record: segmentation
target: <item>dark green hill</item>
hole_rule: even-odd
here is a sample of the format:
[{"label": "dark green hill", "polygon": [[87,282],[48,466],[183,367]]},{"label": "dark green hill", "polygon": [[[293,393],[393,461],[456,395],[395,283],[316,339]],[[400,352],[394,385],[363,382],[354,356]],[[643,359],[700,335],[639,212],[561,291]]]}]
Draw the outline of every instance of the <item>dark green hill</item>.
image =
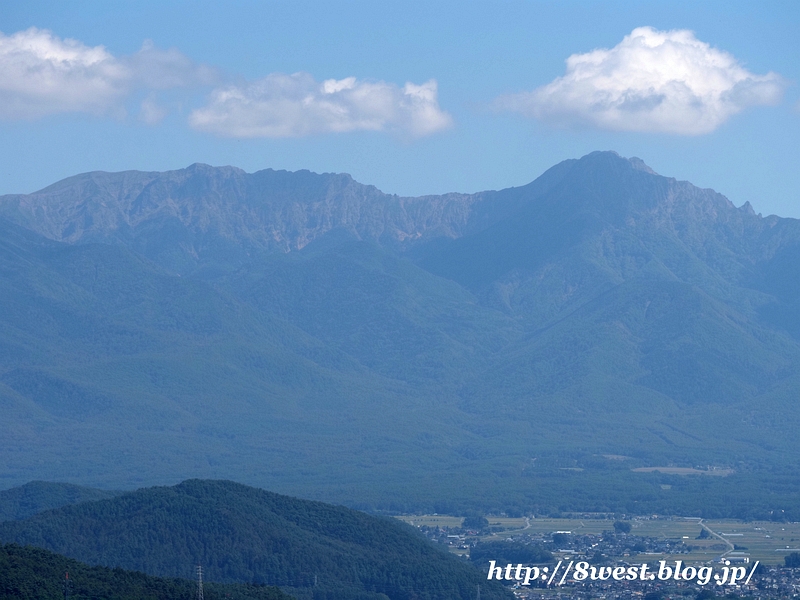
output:
[{"label": "dark green hill", "polygon": [[287,497],[229,482],[192,480],[173,487],[144,489],[107,500],[66,507],[19,521],[0,524],[0,540],[40,546],[91,564],[122,567],[162,576],[184,576],[195,564],[203,564],[205,576],[209,581],[262,583],[312,593],[315,587],[338,598],[390,598],[400,600],[414,598],[472,598],[479,583],[483,598],[503,598],[511,596],[498,585],[489,585],[483,573],[453,555],[434,546],[412,528],[394,519],[376,517],[341,507]]},{"label": "dark green hill", "polygon": [[[65,582],[70,599],[79,600],[99,598],[111,600],[183,600],[196,596],[197,583],[184,579],[165,579],[116,568],[93,566],[38,548],[7,544],[0,547],[0,597],[4,600],[60,600],[64,598]],[[290,596],[273,587],[239,584],[223,584],[212,583],[204,585],[204,596],[210,600],[229,598],[233,600],[291,600]]]},{"label": "dark green hill", "polygon": [[7,490],[0,491],[0,521],[21,520],[43,511],[68,505],[114,497],[120,493],[64,483],[33,481],[23,485]]}]

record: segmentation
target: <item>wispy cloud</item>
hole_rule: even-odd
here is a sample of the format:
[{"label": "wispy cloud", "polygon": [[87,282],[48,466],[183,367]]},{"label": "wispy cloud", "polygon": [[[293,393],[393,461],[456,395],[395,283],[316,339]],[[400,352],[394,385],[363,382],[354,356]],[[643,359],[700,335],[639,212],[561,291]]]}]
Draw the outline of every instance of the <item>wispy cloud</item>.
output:
[{"label": "wispy cloud", "polygon": [[129,56],[115,57],[103,46],[89,47],[77,40],[61,39],[46,30],[31,28],[8,36],[0,33],[0,119],[33,119],[52,114],[74,112],[97,114],[119,113],[123,111],[123,102],[133,93],[139,90],[158,90],[214,84],[218,79],[215,70],[203,65],[197,65],[175,49],[163,50],[146,41],[139,52]]},{"label": "wispy cloud", "polygon": [[148,125],[155,125],[161,122],[168,114],[168,110],[163,106],[159,104],[154,93],[151,92],[149,95],[142,100],[139,113],[139,120]]},{"label": "wispy cloud", "polygon": [[778,74],[756,75],[748,71],[730,54],[697,39],[692,31],[684,30],[659,31],[649,27],[641,27],[634,30],[615,47],[569,56],[565,75],[532,91],[500,97],[495,101],[498,107],[560,125],[590,126],[610,130],[698,135],[713,131],[732,116],[751,106],[775,104],[781,99],[785,83]]},{"label": "wispy cloud", "polygon": [[276,73],[251,83],[221,87],[213,91],[206,106],[192,112],[189,119],[191,126],[199,130],[230,137],[295,137],[324,133],[338,133],[362,130],[394,132],[402,136],[419,137],[429,135],[452,125],[452,117],[438,106],[437,84],[434,79],[420,85],[407,83],[402,87],[382,81],[360,81],[353,77],[340,80],[331,79],[319,83],[308,73],[297,73],[290,75]]}]

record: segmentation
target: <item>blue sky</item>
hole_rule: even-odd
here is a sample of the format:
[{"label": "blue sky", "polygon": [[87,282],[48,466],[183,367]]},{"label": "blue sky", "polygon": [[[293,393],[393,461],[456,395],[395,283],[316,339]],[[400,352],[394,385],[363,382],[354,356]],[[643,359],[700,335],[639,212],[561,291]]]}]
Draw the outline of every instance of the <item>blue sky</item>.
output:
[{"label": "blue sky", "polygon": [[800,216],[800,2],[781,2],[397,2],[162,2],[6,2],[0,10],[0,193],[32,192],[66,176],[92,170],[169,170],[196,162],[238,166],[250,172],[264,168],[348,173],[387,192],[405,195],[495,189],[525,184],[557,162],[601,149],[641,158],[658,172],[718,190],[739,206],[749,200],[758,213]]}]

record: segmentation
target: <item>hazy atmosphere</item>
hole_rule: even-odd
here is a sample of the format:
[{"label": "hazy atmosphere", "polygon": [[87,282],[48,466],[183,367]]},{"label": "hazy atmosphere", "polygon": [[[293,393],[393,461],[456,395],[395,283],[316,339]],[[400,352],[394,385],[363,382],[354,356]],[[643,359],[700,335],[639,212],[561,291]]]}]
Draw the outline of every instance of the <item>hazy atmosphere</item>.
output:
[{"label": "hazy atmosphere", "polygon": [[0,426],[0,600],[180,599],[279,600],[472,600],[793,598],[800,587],[800,113],[800,5],[795,2],[135,2],[32,2],[0,8]]}]

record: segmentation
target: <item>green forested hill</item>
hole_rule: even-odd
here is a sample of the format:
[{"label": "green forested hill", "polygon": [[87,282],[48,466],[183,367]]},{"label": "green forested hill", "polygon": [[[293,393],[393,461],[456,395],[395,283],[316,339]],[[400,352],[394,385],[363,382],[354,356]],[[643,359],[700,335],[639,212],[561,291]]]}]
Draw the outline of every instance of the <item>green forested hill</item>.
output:
[{"label": "green forested hill", "polygon": [[[165,579],[116,568],[93,566],[38,548],[7,544],[0,546],[0,597],[4,600],[60,600],[64,598],[65,584],[68,580],[68,597],[76,600],[93,599],[122,600],[185,600],[196,596],[197,583],[184,579]],[[226,584],[210,583],[204,585],[204,596],[210,600],[229,598],[233,600],[290,600],[290,596],[273,587],[242,584]]]},{"label": "green forested hill", "polygon": [[376,517],[341,507],[287,497],[225,481],[190,480],[173,487],[147,488],[111,499],[70,506],[34,516],[26,520],[0,524],[0,541],[39,546],[91,564],[122,567],[160,576],[185,576],[197,564],[202,565],[208,581],[259,583],[295,589],[300,593],[328,594],[339,599],[357,598],[380,600],[382,593],[393,599],[471,599],[480,583],[482,598],[510,598],[500,585],[489,585],[482,571],[429,542],[412,528],[394,519]]}]

